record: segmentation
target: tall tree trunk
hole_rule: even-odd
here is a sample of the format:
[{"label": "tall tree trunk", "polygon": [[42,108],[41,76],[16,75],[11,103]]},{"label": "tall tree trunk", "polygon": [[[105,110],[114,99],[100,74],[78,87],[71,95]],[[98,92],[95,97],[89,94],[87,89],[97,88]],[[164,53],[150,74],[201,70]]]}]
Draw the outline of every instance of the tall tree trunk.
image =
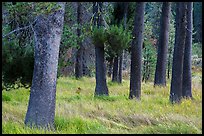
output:
[{"label": "tall tree trunk", "polygon": [[[103,95],[107,95],[108,97],[108,90],[106,80],[106,66],[104,62],[104,43],[97,43],[97,45],[95,45],[95,53],[96,57],[95,61],[96,73],[96,81],[95,96]],[[101,27],[102,23],[102,2],[93,2],[93,9],[94,19],[94,23],[95,27],[97,25],[98,28]]]},{"label": "tall tree trunk", "polygon": [[155,73],[154,85],[166,86],[166,63],[168,47],[169,36],[169,32],[170,16],[170,8],[171,10],[170,2],[163,2],[162,11],[161,21],[160,26],[160,35],[158,44],[157,61]]},{"label": "tall tree trunk", "polygon": [[182,95],[183,97],[187,97],[192,98],[192,77],[191,66],[192,66],[191,62],[192,48],[192,8],[193,2],[188,2],[187,5],[187,25],[186,34],[185,45],[184,56],[183,73],[183,78]]},{"label": "tall tree trunk", "polygon": [[113,69],[112,82],[117,82],[118,78],[118,55],[114,58]]},{"label": "tall tree trunk", "polygon": [[[84,37],[82,44],[83,44],[83,62],[82,60],[83,66],[83,76],[92,76],[92,67],[95,61],[95,48],[94,50],[92,41],[91,36],[86,35],[88,36]],[[86,9],[88,9],[91,5],[92,7],[92,3],[90,2],[81,2],[82,6],[82,20],[83,18],[82,23],[83,27],[87,26],[85,25],[91,22],[90,21],[89,19],[92,17],[93,13]]]},{"label": "tall tree trunk", "polygon": [[[146,75],[147,71],[146,73],[147,65],[147,61],[146,56],[142,56],[144,57],[143,64],[142,72],[143,72],[142,78],[142,82],[144,82],[146,77]],[[146,47],[143,41],[143,51],[145,55],[146,53]]]},{"label": "tall tree trunk", "polygon": [[172,57],[171,59],[172,48],[170,46],[169,50],[168,63],[167,77],[169,80],[170,78],[170,72],[171,68],[170,65],[171,67],[171,63]]},{"label": "tall tree trunk", "polygon": [[75,77],[77,78],[81,78],[83,75],[83,65],[82,60],[83,62],[82,58],[83,58],[82,54],[83,56],[83,52],[82,47],[83,49],[82,41],[80,41],[81,32],[81,28],[80,28],[82,24],[81,25],[82,21],[82,7],[81,2],[77,2],[77,7],[78,5],[77,10],[77,24],[78,22],[77,34],[78,38],[77,41],[79,48],[76,53],[76,57],[75,72]]},{"label": "tall tree trunk", "polygon": [[108,77],[111,77],[112,73],[113,61],[113,59],[110,59],[109,62],[108,75]]},{"label": "tall tree trunk", "polygon": [[142,48],[143,38],[144,20],[144,14],[145,2],[137,2],[136,5],[135,17],[134,21],[134,25],[133,36],[134,38],[132,42],[131,53],[131,65],[130,82],[130,89],[129,98],[132,99],[135,97],[137,98],[135,99],[140,99],[141,95],[141,75],[142,57]]},{"label": "tall tree trunk", "polygon": [[53,128],[54,126],[56,91],[57,69],[58,61],[59,47],[60,43],[63,26],[64,18],[64,13],[65,3],[58,3],[61,7],[59,10],[47,16],[40,15],[34,26],[35,43],[34,52],[34,59],[35,57],[34,68],[33,79],[30,93],[30,97],[29,101],[28,108],[25,120],[25,124],[31,127],[34,127]]},{"label": "tall tree trunk", "polygon": [[122,70],[123,56],[123,50],[122,53],[119,58],[119,65],[118,78],[118,83],[122,83]]},{"label": "tall tree trunk", "polygon": [[[118,79],[118,83],[122,83],[122,78],[123,64],[123,52],[124,54],[123,50],[122,53],[119,58],[119,68]],[[124,20],[124,24],[122,25],[124,25],[124,29],[126,29],[127,25],[127,18],[128,4],[130,3],[126,2],[124,4],[124,18],[123,16]]]},{"label": "tall tree trunk", "polygon": [[173,103],[179,103],[181,99],[182,93],[182,81],[183,75],[182,77],[183,71],[183,67],[184,49],[185,45],[186,29],[186,3],[180,2],[177,3],[176,18],[176,28],[175,43],[173,56],[172,73],[171,85],[170,92],[170,102]]}]

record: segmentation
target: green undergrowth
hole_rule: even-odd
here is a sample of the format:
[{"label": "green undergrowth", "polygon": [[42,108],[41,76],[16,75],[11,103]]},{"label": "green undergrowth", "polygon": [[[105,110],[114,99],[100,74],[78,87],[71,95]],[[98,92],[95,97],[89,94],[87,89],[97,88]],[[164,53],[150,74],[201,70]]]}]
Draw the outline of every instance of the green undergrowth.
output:
[{"label": "green undergrowth", "polygon": [[77,80],[73,77],[60,77],[57,82],[56,107],[55,126],[55,130],[51,131],[48,131],[36,129],[32,129],[24,126],[24,121],[29,99],[29,89],[20,88],[15,90],[8,91],[2,90],[2,134],[45,134],[49,133],[53,134],[57,134],[61,133],[66,134],[93,134],[108,133],[115,134],[119,133],[144,134],[162,134],[160,133],[177,134],[202,133],[202,84],[199,78],[193,78],[193,100],[185,99],[179,104],[172,105],[169,101],[170,81],[168,81],[166,87],[153,87],[153,82],[142,83],[142,88],[141,101],[133,100],[128,100],[129,92],[129,80],[123,80],[123,84],[114,83],[108,78],[107,82],[109,91],[109,96],[94,97],[95,83],[95,78],[84,77],[81,79]]}]

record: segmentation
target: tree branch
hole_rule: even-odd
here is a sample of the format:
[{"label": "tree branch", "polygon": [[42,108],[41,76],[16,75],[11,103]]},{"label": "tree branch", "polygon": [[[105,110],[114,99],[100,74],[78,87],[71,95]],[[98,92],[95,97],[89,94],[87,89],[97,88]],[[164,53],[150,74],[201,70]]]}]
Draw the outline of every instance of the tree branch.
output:
[{"label": "tree branch", "polygon": [[33,21],[34,22],[29,25],[21,28],[18,28],[14,30],[3,36],[1,37],[4,38],[10,35],[15,32],[20,31],[26,29],[30,27],[36,22],[37,18]]}]

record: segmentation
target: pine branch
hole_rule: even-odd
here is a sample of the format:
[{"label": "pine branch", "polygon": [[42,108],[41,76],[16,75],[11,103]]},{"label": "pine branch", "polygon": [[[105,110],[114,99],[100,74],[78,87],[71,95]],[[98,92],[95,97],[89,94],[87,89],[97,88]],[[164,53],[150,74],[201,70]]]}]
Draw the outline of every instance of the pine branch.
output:
[{"label": "pine branch", "polygon": [[33,21],[34,22],[29,25],[21,28],[18,28],[10,32],[3,36],[1,37],[4,38],[18,31],[24,30],[29,28],[30,27],[36,22],[37,18]]}]

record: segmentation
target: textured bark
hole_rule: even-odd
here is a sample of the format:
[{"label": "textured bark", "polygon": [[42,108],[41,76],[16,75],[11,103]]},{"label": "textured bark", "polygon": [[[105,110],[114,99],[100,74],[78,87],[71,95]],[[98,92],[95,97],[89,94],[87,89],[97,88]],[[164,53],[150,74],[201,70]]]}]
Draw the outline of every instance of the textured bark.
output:
[{"label": "textured bark", "polygon": [[79,41],[79,39],[81,35],[81,28],[78,28],[81,26],[82,22],[82,7],[81,2],[77,2],[77,22],[79,27],[77,28],[78,44],[79,47],[76,53],[76,57],[75,72],[75,77],[77,78],[81,78],[83,75],[83,62],[82,64],[83,60],[82,59],[83,55],[83,51],[82,47],[83,49],[82,41]]},{"label": "textured bark", "polygon": [[191,70],[192,66],[191,60],[192,50],[192,10],[193,4],[192,2],[188,2],[187,5],[187,25],[186,34],[185,45],[184,56],[183,73],[183,78],[182,95],[183,97],[187,97],[192,98],[192,74]]},{"label": "textured bark", "polygon": [[114,58],[113,69],[112,82],[117,82],[118,80],[118,56],[117,56]]},{"label": "textured bark", "polygon": [[59,47],[60,43],[63,26],[64,18],[64,9],[65,3],[58,3],[62,6],[59,10],[47,16],[42,16],[44,15],[39,16],[34,27],[35,42],[34,53],[35,62],[34,63],[34,68],[33,79],[31,88],[28,108],[25,120],[25,124],[31,127],[34,127],[53,128],[54,126],[56,91],[57,69],[58,61]]},{"label": "textured bark", "polygon": [[[95,61],[96,75],[96,83],[95,92],[95,96],[106,95],[108,96],[108,90],[106,80],[106,66],[104,62],[104,43],[97,43],[97,45],[95,45],[95,53],[96,57]],[[102,23],[102,2],[93,2],[93,7],[94,21],[94,25],[98,27],[98,28],[101,27]],[[99,8],[100,14],[98,11]]]},{"label": "textured bark", "polygon": [[145,3],[143,2],[137,2],[136,5],[135,17],[134,22],[133,37],[135,37],[132,42],[131,53],[131,65],[130,82],[130,89],[129,98],[132,99],[135,97],[136,99],[140,99],[141,95],[141,78],[142,54],[143,33],[144,25],[144,13]]},{"label": "textured bark", "polygon": [[171,9],[170,2],[163,2],[162,11],[161,21],[160,26],[160,33],[158,45],[157,60],[155,74],[154,85],[166,86],[166,70],[167,54],[168,48],[169,34],[170,16],[170,11]]},{"label": "textured bark", "polygon": [[170,102],[173,103],[179,103],[181,99],[182,93],[182,81],[183,75],[182,77],[183,71],[183,67],[184,49],[185,45],[186,29],[186,3],[180,2],[177,3],[176,18],[176,28],[175,43],[173,56],[172,73],[171,85],[170,92]]}]

